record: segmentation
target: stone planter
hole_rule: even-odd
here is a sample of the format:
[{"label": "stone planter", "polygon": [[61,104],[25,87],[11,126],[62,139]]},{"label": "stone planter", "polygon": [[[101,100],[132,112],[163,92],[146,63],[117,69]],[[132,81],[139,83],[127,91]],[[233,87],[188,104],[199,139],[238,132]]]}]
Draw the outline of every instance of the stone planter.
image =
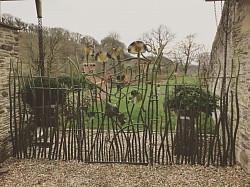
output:
[{"label": "stone planter", "polygon": [[190,156],[194,155],[196,151],[195,152],[196,147],[195,128],[194,119],[193,121],[190,117],[180,116],[179,115],[176,127],[176,134],[174,140],[174,154],[178,156],[179,155],[186,156]]},{"label": "stone planter", "polygon": [[48,106],[44,106],[44,110],[42,107],[36,107],[32,108],[33,113],[34,117],[34,126],[39,127],[55,127],[57,126],[58,116],[56,113],[56,107],[55,109],[54,105],[46,105]]}]

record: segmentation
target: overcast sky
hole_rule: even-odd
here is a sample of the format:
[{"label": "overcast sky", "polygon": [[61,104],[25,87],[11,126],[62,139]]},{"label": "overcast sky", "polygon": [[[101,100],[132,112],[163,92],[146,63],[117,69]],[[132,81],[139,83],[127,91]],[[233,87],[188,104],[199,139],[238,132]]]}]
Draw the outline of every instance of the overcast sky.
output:
[{"label": "overcast sky", "polygon": [[[145,32],[157,27],[162,24],[167,26],[176,36],[174,43],[179,41],[189,34],[197,33],[197,42],[204,43],[210,50],[216,31],[216,27],[214,3],[212,2],[205,2],[205,0],[42,0],[43,8],[43,25],[50,27],[61,27],[73,32],[78,32],[84,35],[88,35],[92,36],[99,41],[109,34],[111,32],[115,32],[119,33],[121,37],[120,40],[128,46],[132,41],[136,40]],[[20,18],[25,22],[37,24],[35,5],[35,0],[23,0],[25,1],[2,2],[2,13],[8,13]],[[221,9],[221,2],[216,3],[216,12],[219,22]]]}]

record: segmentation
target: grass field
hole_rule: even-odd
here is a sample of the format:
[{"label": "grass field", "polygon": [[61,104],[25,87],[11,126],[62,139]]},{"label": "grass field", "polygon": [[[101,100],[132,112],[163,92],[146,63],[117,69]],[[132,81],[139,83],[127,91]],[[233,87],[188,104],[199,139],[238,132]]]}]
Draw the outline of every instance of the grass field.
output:
[{"label": "grass field", "polygon": [[[170,96],[175,86],[180,84],[195,85],[200,81],[195,77],[189,76],[191,77],[178,77],[174,79],[169,80],[169,82],[163,80],[160,84],[154,85],[149,84],[137,85],[130,85],[118,90],[115,85],[111,88],[108,89],[109,96],[105,99],[103,101],[99,102],[92,108],[91,112],[97,112],[93,117],[89,119],[88,124],[95,128],[102,125],[107,128],[113,125],[117,125],[121,128],[128,125],[133,125],[137,128],[143,129],[143,124],[148,124],[152,125],[154,130],[166,127],[167,121],[171,126],[174,130],[177,120],[177,116],[173,111],[165,113],[163,105],[165,101],[166,97]],[[108,117],[106,109],[107,102],[111,103],[112,105],[116,106],[120,113],[124,114],[127,123],[121,124],[117,116]],[[210,119],[203,112],[197,120],[202,124],[203,128],[206,120],[208,125],[210,123]],[[140,93],[140,98],[138,102],[131,101],[131,92],[136,91]],[[207,132],[210,132],[210,128],[207,127]]]}]

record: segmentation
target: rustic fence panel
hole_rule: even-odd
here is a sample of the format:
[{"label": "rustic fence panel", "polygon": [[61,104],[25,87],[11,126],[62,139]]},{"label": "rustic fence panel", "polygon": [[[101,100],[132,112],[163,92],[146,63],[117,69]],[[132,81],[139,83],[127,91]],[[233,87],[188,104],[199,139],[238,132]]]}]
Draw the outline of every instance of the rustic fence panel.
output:
[{"label": "rustic fence panel", "polygon": [[[220,77],[220,71],[217,77],[200,77],[199,73],[196,77],[178,76],[174,72],[169,72],[165,81],[161,80],[158,68],[161,58],[157,58],[151,61],[138,55],[137,66],[122,68],[121,64],[132,59],[116,61],[112,67],[107,68],[103,62],[102,72],[87,71],[84,75],[70,58],[69,67],[77,70],[66,77],[57,76],[53,77],[38,77],[31,74],[24,76],[21,70],[22,64],[11,64],[10,75],[10,83],[11,131],[14,157],[21,158],[42,158],[72,160],[72,159],[90,163],[162,164],[181,164],[185,163],[207,165],[232,165],[236,163],[235,156],[235,142],[239,120],[237,91],[238,75],[229,77]],[[221,79],[228,79],[226,89],[219,84]],[[86,64],[84,68],[90,68]],[[230,88],[236,88],[232,92]]]}]

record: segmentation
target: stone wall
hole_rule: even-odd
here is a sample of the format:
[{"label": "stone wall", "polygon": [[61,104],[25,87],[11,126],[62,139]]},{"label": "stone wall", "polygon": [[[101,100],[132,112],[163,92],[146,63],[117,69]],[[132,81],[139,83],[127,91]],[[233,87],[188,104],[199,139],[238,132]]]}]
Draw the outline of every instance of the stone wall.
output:
[{"label": "stone wall", "polygon": [[9,105],[9,74],[10,62],[13,61],[17,61],[18,55],[18,28],[14,27],[10,27],[10,26],[0,23],[0,78],[0,162],[2,162],[6,159],[11,155],[12,146],[10,136],[10,123],[9,116],[10,118]]},{"label": "stone wall", "polygon": [[[232,72],[233,77],[237,76],[238,68],[240,68],[239,74],[238,85],[238,90],[237,88],[239,103],[239,127],[237,135],[236,144],[236,156],[237,162],[241,164],[244,169],[250,174],[250,0],[233,0],[231,1],[226,1],[223,8],[222,16],[213,45],[211,55],[212,55],[211,68],[214,74],[218,73],[219,65],[221,63],[221,77],[226,69],[226,74],[229,78]],[[234,79],[230,87],[230,93],[236,92],[236,79]],[[220,87],[222,86],[222,81],[219,81]],[[227,14],[227,10],[229,10],[229,14]]]}]

